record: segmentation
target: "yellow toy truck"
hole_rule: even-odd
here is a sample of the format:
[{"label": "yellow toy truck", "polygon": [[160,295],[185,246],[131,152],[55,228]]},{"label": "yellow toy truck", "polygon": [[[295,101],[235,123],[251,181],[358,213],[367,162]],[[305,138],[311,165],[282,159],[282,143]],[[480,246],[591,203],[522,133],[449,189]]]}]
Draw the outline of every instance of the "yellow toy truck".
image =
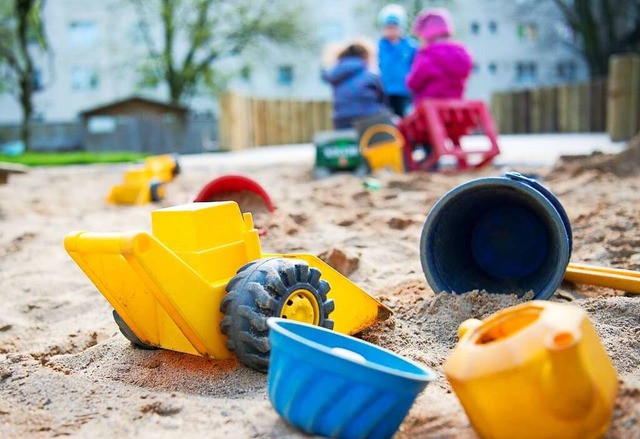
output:
[{"label": "yellow toy truck", "polygon": [[270,350],[266,320],[273,316],[291,319],[332,329],[342,333],[353,334],[391,316],[391,311],[316,256],[308,254],[264,254],[250,213],[242,214],[237,204],[231,202],[193,203],[152,211],[152,232],[104,233],[76,232],[67,235],[64,243],[66,250],[114,308],[114,317],[124,336],[137,346],[145,348],[162,348],[217,359],[229,359],[234,352],[241,363],[260,371],[267,371]]},{"label": "yellow toy truck", "polygon": [[142,164],[131,168],[126,171],[124,175],[122,184],[113,186],[107,198],[108,202],[115,204],[145,204],[151,202],[158,202],[165,198],[166,194],[165,187],[167,183],[172,181],[180,172],[180,167],[177,159],[174,155],[166,154],[146,158]]}]

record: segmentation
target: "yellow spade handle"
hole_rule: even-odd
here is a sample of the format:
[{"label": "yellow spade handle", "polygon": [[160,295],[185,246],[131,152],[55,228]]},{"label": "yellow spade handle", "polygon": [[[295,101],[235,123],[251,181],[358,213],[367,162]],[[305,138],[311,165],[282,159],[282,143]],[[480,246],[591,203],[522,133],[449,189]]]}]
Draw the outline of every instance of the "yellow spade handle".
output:
[{"label": "yellow spade handle", "polygon": [[401,133],[395,126],[386,124],[377,124],[368,128],[364,133],[361,138],[360,143],[360,147],[363,152],[370,148],[369,144],[373,137],[375,135],[379,133],[385,133],[389,135],[393,138],[393,141],[401,145],[403,144],[404,140]]},{"label": "yellow spade handle", "polygon": [[576,283],[593,285],[611,288],[625,291],[631,293],[640,294],[640,272],[631,271],[631,270],[616,269],[605,267],[599,267],[580,264],[574,264],[570,263],[567,267],[564,279]]}]

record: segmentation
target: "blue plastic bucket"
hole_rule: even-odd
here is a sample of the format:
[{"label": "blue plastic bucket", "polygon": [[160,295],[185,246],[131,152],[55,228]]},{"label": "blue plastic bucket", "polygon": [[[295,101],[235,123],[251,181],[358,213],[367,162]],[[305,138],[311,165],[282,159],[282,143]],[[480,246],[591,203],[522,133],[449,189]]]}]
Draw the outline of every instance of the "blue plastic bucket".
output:
[{"label": "blue plastic bucket", "polygon": [[430,211],[423,226],[420,245],[421,263],[428,282],[435,292],[447,292],[464,293],[476,289],[498,294],[523,294],[532,290],[536,299],[549,299],[561,284],[572,250],[572,235],[570,223],[563,207],[552,193],[538,182],[516,173],[509,173],[502,177],[481,178],[460,185],[443,196]]},{"label": "blue plastic bucket", "polygon": [[389,438],[393,436],[418,395],[435,376],[429,369],[369,343],[319,327],[284,319],[270,318],[268,322],[271,350],[268,377],[268,395],[275,409],[286,421],[310,434],[343,438]]}]

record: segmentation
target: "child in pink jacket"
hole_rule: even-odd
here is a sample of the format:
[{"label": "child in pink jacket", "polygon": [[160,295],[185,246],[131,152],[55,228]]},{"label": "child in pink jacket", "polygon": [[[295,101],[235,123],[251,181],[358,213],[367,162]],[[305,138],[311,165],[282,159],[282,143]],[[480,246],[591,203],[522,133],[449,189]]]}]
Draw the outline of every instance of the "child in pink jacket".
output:
[{"label": "child in pink jacket", "polygon": [[407,86],[412,91],[414,98],[414,106],[426,99],[460,99],[464,96],[465,85],[473,67],[473,61],[469,52],[462,44],[451,39],[454,33],[449,13],[446,9],[439,8],[422,11],[417,17],[412,31],[421,41],[421,47],[416,55],[410,72],[407,77]]}]

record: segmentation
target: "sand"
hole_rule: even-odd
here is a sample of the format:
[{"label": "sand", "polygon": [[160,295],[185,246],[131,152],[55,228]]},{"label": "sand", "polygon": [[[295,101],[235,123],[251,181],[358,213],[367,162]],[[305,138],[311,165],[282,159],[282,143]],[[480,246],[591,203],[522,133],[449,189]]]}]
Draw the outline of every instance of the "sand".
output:
[{"label": "sand", "polygon": [[[5,437],[168,437],[198,435],[213,437],[305,437],[282,421],[266,398],[266,376],[243,367],[235,361],[213,361],[174,352],[135,350],[118,332],[106,301],[68,256],[62,246],[63,235],[74,230],[110,231],[149,230],[152,205],[124,207],[106,205],[104,199],[110,186],[118,182],[125,167],[112,165],[30,170],[28,174],[12,177],[9,184],[0,188],[0,436]],[[278,209],[272,216],[261,211],[255,224],[267,233],[261,238],[265,251],[315,253],[348,271],[352,280],[394,309],[394,318],[368,329],[361,337],[434,368],[438,377],[417,400],[396,437],[402,438],[427,437],[476,437],[442,373],[442,364],[455,343],[457,326],[468,317],[481,318],[524,299],[473,292],[461,296],[435,295],[425,282],[418,258],[418,243],[422,222],[433,203],[447,190],[471,178],[500,173],[496,168],[465,175],[379,174],[381,190],[366,190],[361,180],[345,174],[321,181],[310,180],[310,167],[246,167],[229,169],[216,165],[214,159],[187,166],[177,180],[169,185],[163,207],[190,201],[205,183],[225,172],[244,173],[265,185]],[[606,167],[587,166],[588,159],[566,161],[551,169],[522,169],[537,174],[559,195],[573,223],[575,238],[574,261],[640,270],[640,175],[625,171],[621,177]],[[601,288],[564,284],[553,300],[572,303],[588,311],[620,376],[621,388],[608,438],[640,437],[640,297],[625,297],[622,292]]]}]

